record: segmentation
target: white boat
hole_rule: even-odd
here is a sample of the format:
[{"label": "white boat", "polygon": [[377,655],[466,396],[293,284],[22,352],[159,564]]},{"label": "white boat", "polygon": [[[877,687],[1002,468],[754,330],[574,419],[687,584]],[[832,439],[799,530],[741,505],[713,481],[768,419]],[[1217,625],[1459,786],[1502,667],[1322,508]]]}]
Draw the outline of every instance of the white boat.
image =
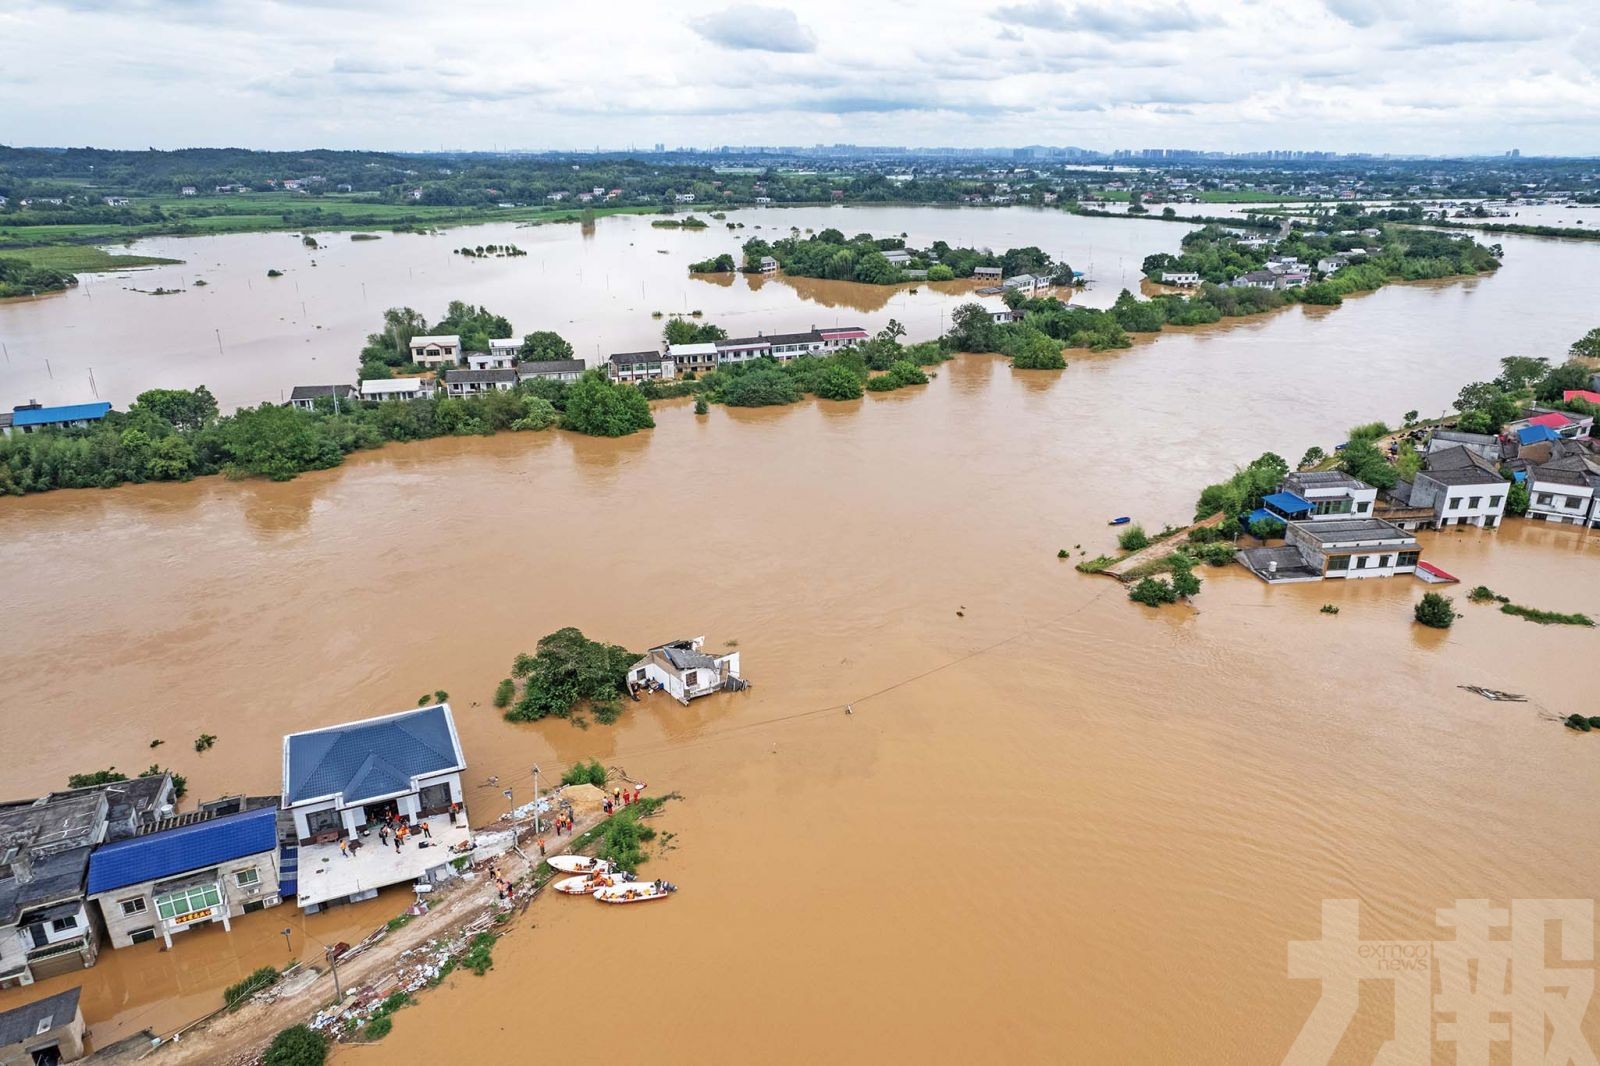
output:
[{"label": "white boat", "polygon": [[581,855],[558,855],[548,857],[545,861],[554,869],[560,872],[569,874],[608,873],[612,872],[612,866],[608,861]]},{"label": "white boat", "polygon": [[608,874],[587,873],[571,876],[554,882],[551,886],[554,891],[564,894],[575,895],[590,895],[598,889],[620,883]]},{"label": "white boat", "polygon": [[599,888],[593,892],[593,897],[603,903],[620,904],[663,899],[677,890],[677,886],[664,881],[639,881],[641,882],[621,883]]}]

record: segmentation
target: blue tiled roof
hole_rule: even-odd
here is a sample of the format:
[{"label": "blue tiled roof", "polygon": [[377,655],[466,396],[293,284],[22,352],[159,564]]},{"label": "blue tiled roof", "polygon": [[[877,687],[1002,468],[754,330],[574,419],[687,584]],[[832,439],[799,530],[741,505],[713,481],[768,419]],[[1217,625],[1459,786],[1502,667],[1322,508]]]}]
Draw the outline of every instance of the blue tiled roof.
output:
[{"label": "blue tiled roof", "polygon": [[1530,425],[1518,430],[1518,436],[1519,444],[1525,445],[1556,440],[1560,439],[1560,435],[1546,426],[1540,425]]},{"label": "blue tiled roof", "polygon": [[93,894],[162,878],[277,849],[276,808],[264,807],[109,844],[96,850],[90,857],[87,892]]},{"label": "blue tiled roof", "polygon": [[414,711],[286,737],[285,795],[289,803],[340,793],[347,805],[408,790],[416,776],[459,768],[464,762],[455,739],[447,703]]},{"label": "blue tiled roof", "polygon": [[83,404],[15,410],[13,414],[13,425],[17,427],[33,426],[82,420],[97,420],[103,418],[112,409],[109,401]]},{"label": "blue tiled roof", "polygon": [[1286,491],[1280,491],[1268,495],[1263,498],[1263,503],[1270,505],[1278,510],[1287,514],[1302,512],[1308,512],[1312,510],[1312,504],[1308,501],[1294,493]]}]

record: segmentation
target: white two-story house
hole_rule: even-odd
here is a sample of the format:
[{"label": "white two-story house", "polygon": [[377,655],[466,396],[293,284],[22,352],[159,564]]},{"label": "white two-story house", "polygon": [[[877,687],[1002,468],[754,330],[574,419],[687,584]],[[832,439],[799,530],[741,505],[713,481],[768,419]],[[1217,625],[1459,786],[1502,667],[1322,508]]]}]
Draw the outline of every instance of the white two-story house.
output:
[{"label": "white two-story house", "polygon": [[411,361],[421,366],[432,367],[457,364],[460,360],[461,346],[459,335],[421,335],[412,337],[408,344]]},{"label": "white two-story house", "polygon": [[1569,455],[1531,468],[1528,474],[1530,497],[1528,515],[1529,519],[1565,524],[1600,525],[1600,513],[1596,512],[1595,497],[1600,478],[1595,461],[1579,455]]}]

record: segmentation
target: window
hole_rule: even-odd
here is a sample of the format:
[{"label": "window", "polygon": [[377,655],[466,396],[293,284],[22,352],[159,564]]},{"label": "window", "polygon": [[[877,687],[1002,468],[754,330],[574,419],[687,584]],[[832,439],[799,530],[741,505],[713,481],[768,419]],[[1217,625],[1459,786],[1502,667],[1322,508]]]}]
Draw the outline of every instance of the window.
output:
[{"label": "window", "polygon": [[1565,506],[1570,509],[1577,509],[1580,505],[1580,498],[1570,496],[1565,498]]},{"label": "window", "polygon": [[147,900],[141,896],[120,900],[118,904],[124,916],[133,916],[147,912]]},{"label": "window", "polygon": [[215,883],[193,886],[156,897],[157,914],[164,919],[178,918],[214,907],[220,904],[220,894]]},{"label": "window", "polygon": [[1492,508],[1497,508],[1501,505],[1503,497],[1498,495],[1489,497],[1489,506]]},{"label": "window", "polygon": [[1454,510],[1459,509],[1463,498],[1457,497],[1453,497],[1449,499],[1448,510]]},{"label": "window", "polygon": [[1328,559],[1327,569],[1330,571],[1343,571],[1348,569],[1350,564],[1350,556],[1333,556]]},{"label": "window", "polygon": [[52,931],[58,933],[67,932],[77,929],[77,917],[74,915],[64,918],[56,919],[52,921],[51,926]]},{"label": "window", "polygon": [[1420,551],[1410,551],[1408,552],[1401,552],[1398,557],[1397,566],[1402,568],[1409,567],[1415,567],[1420,557]]},{"label": "window", "polygon": [[1378,566],[1381,568],[1387,568],[1390,564],[1392,556],[1386,554],[1379,557]]},{"label": "window", "polygon": [[236,885],[242,888],[252,888],[260,883],[260,873],[258,869],[253,867],[236,871],[235,876]]},{"label": "window", "polygon": [[1360,556],[1358,557],[1354,557],[1354,569],[1365,569],[1368,561],[1368,556]]},{"label": "window", "polygon": [[1550,505],[1552,501],[1552,495],[1548,493],[1540,493],[1537,497],[1537,502],[1542,505]]},{"label": "window", "polygon": [[1370,504],[1369,501],[1358,501],[1356,505],[1356,513],[1366,513],[1369,509]]},{"label": "window", "polygon": [[1476,509],[1480,507],[1482,499],[1480,496],[1474,496],[1469,498],[1468,505],[1470,509]]},{"label": "window", "polygon": [[155,931],[153,927],[142,928],[129,933],[130,942],[136,944],[155,940]]},{"label": "window", "polygon": [[641,681],[645,680],[646,674],[646,669],[642,668],[635,671],[635,681]]},{"label": "window", "polygon": [[684,678],[686,686],[695,686],[698,682],[698,671],[694,670],[690,670],[685,673]]}]

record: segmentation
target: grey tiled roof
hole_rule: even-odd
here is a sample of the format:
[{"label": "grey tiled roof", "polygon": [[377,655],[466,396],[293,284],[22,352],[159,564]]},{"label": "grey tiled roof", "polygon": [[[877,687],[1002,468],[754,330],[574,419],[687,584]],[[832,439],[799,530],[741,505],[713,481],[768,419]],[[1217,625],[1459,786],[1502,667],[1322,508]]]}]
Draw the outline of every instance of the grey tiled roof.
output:
[{"label": "grey tiled roof", "polygon": [[[0,1014],[0,1047],[27,1042],[72,1022],[78,1010],[81,987],[75,987]],[[47,1018],[48,1026],[40,1027]]]},{"label": "grey tiled roof", "polygon": [[1415,536],[1389,523],[1378,519],[1350,519],[1346,520],[1312,520],[1293,523],[1293,528],[1318,542],[1342,541],[1351,539],[1415,543]]},{"label": "grey tiled roof", "polygon": [[331,397],[350,398],[358,394],[355,387],[350,385],[300,385],[294,387],[290,395],[290,400],[313,400],[317,398]]},{"label": "grey tiled roof", "polygon": [[465,764],[453,731],[448,704],[442,704],[413,711],[287,736],[284,793],[290,804],[340,792],[347,805],[409,789],[413,777],[457,768]]},{"label": "grey tiled roof", "polygon": [[1307,489],[1343,488],[1364,490],[1372,487],[1342,470],[1296,472],[1285,476],[1284,485],[1295,485]]},{"label": "grey tiled roof", "polygon": [[474,383],[515,382],[518,376],[517,371],[509,368],[497,368],[495,369],[454,369],[449,371],[446,378],[446,383],[465,384]]},{"label": "grey tiled roof", "polygon": [[517,364],[516,371],[521,376],[534,376],[544,374],[584,372],[586,365],[582,359],[564,360],[521,362]]}]

